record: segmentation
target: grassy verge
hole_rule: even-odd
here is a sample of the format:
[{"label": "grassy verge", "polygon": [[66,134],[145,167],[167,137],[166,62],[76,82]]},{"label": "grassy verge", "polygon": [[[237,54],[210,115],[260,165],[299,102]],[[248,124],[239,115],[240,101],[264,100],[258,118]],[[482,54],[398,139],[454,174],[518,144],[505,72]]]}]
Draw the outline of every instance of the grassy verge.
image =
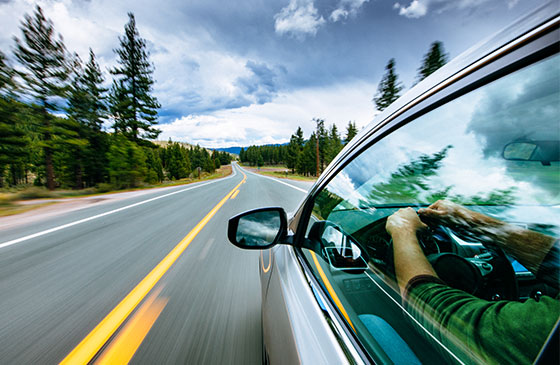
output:
[{"label": "grassy verge", "polygon": [[243,165],[243,167],[251,171],[262,175],[274,177],[299,181],[315,182],[317,179],[316,177],[300,175],[301,174],[293,174],[284,166],[263,166],[259,169],[255,167]]},{"label": "grassy verge", "polygon": [[[50,191],[42,187],[27,187],[0,191],[0,216],[7,216],[22,213],[34,209],[42,207],[62,201],[66,198],[71,198],[91,196],[97,196],[124,192],[149,189],[165,187],[182,185],[224,177],[229,175],[233,172],[231,165],[221,167],[211,174],[203,172],[199,178],[188,178],[171,181],[166,181],[158,184],[141,186],[136,188],[117,190],[111,190],[107,191],[107,185],[105,185],[101,191],[95,188],[90,188],[79,190],[69,190],[59,189]],[[51,201],[42,203],[38,202],[35,204],[21,204],[20,201],[27,201],[36,199],[55,199],[58,201]]]},{"label": "grassy verge", "polygon": [[54,204],[57,202],[48,202],[44,203],[29,205],[24,205],[11,203],[5,204],[0,204],[0,217],[9,216],[18,214],[23,213],[35,209],[43,207]]}]

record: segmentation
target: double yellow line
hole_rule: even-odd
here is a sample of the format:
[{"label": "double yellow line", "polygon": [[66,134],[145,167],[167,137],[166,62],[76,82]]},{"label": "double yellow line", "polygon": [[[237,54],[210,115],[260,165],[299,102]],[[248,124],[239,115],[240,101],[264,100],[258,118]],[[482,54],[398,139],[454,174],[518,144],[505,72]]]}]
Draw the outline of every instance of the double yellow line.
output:
[{"label": "double yellow line", "polygon": [[172,250],[123,300],[62,360],[61,364],[88,364],[93,358],[107,342],[156,284],[175,262],[202,229],[240,186],[246,181],[247,176],[242,172],[244,176],[243,180],[222,199]]}]

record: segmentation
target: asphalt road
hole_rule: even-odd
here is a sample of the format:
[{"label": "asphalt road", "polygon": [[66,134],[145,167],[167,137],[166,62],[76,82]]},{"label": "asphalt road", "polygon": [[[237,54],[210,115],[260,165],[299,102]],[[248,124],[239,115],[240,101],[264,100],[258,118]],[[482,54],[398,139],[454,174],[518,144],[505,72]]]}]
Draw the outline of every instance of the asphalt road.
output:
[{"label": "asphalt road", "polygon": [[[267,178],[235,168],[236,173],[230,177],[210,182],[170,188],[69,213],[0,231],[0,364],[51,364],[67,361],[71,363],[92,361],[102,363],[130,361],[136,363],[256,364],[261,362],[260,286],[258,275],[258,251],[242,251],[230,244],[226,239],[227,219],[233,215],[252,208],[275,205],[283,206],[288,212],[294,210],[312,184]],[[232,191],[238,185],[239,194]]]}]

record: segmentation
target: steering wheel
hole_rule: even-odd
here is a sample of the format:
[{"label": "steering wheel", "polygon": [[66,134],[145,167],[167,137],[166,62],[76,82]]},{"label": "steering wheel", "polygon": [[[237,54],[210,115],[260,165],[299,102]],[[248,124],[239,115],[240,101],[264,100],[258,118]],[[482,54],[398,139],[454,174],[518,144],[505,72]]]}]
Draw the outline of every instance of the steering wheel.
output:
[{"label": "steering wheel", "polygon": [[[417,237],[421,248],[440,279],[452,287],[486,300],[518,300],[518,287],[514,269],[511,263],[503,251],[497,247],[486,245],[482,242],[470,243],[471,237],[455,231],[448,227],[437,225],[418,232]],[[387,270],[394,276],[394,261],[392,239],[390,239],[385,260]],[[478,247],[477,251],[461,247],[461,243]],[[480,248],[481,244],[484,245],[484,251]]]}]

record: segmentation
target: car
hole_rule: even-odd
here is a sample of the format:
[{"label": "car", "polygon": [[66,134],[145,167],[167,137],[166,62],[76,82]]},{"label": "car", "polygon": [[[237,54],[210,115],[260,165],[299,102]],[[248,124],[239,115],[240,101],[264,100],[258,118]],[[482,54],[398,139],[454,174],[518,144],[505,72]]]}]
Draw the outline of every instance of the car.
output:
[{"label": "car", "polygon": [[[414,87],[381,113],[346,146],[321,175],[297,210],[289,215],[280,207],[265,207],[240,214],[229,219],[228,238],[237,247],[261,250],[259,266],[262,294],[263,362],[277,363],[543,363],[558,363],[558,322],[560,311],[558,296],[558,251],[560,232],[560,87],[559,4],[552,1],[456,58]],[[403,264],[403,260],[414,248],[419,246],[432,274],[415,277],[403,283],[403,272],[427,266]],[[417,214],[416,245],[402,246],[404,233]],[[445,207],[459,209],[464,215],[444,215]]]}]

